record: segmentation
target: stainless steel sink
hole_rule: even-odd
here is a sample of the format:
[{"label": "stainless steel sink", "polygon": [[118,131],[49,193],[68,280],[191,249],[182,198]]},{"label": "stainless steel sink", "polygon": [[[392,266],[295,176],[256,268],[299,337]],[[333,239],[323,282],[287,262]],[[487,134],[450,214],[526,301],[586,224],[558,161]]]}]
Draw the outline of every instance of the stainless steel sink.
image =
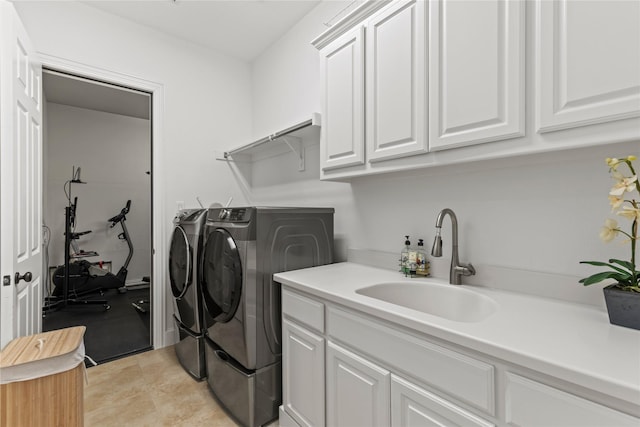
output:
[{"label": "stainless steel sink", "polygon": [[465,322],[476,322],[484,320],[496,311],[498,306],[493,299],[468,289],[455,286],[426,282],[388,282],[357,289],[356,293],[390,303],[454,321]]}]

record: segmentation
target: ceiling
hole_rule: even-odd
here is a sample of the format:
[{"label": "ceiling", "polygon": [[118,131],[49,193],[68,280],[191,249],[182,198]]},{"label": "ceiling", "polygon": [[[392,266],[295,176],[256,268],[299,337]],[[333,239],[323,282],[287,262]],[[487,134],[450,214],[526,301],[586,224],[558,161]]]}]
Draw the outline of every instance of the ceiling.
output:
[{"label": "ceiling", "polygon": [[134,90],[72,76],[44,69],[43,76],[43,88],[45,93],[46,101],[59,104],[123,115],[144,119],[150,119],[150,94]]},{"label": "ceiling", "polygon": [[113,14],[134,22],[246,61],[251,61],[282,36],[313,8],[319,4],[321,0],[148,0],[146,1],[82,1],[86,5]]},{"label": "ceiling", "polygon": [[[179,38],[245,61],[252,61],[294,26],[301,19],[322,0],[192,0],[94,1],[80,1],[86,5]],[[43,74],[43,85],[47,102],[50,102],[146,119],[149,119],[149,95],[135,91],[95,82],[55,72],[48,71]],[[353,0],[334,0],[349,5],[358,2]]]}]

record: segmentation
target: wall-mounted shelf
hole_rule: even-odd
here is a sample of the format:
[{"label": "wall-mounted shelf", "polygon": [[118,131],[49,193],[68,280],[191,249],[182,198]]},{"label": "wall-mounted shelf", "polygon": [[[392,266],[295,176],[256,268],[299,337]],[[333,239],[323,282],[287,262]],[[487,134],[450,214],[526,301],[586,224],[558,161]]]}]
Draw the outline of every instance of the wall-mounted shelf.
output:
[{"label": "wall-mounted shelf", "polygon": [[217,160],[233,161],[250,158],[252,161],[257,156],[263,155],[268,152],[272,152],[278,155],[278,151],[275,147],[285,147],[286,151],[290,151],[294,152],[299,160],[299,171],[304,170],[304,146],[303,141],[313,135],[317,135],[321,122],[321,117],[320,113],[312,113],[311,118],[304,121],[245,145],[224,152],[217,156]]}]

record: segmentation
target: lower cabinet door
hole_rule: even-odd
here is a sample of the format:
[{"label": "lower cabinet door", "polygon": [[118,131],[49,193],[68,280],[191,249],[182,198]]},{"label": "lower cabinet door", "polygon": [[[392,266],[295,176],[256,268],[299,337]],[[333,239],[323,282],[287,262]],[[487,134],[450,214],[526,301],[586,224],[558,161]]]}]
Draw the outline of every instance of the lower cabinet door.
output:
[{"label": "lower cabinet door", "polygon": [[372,427],[389,425],[389,414],[390,372],[330,341],[327,341],[327,399],[326,403],[327,417],[327,426],[338,427],[368,426]]},{"label": "lower cabinet door", "polygon": [[283,349],[283,406],[288,415],[292,418],[301,426],[325,426],[325,408],[324,404],[325,394],[324,382],[325,378],[324,365],[325,361],[324,344],[325,339],[289,321],[285,318],[282,323]]},{"label": "lower cabinet door", "polygon": [[540,427],[553,425],[555,427],[571,426],[592,427],[636,427],[640,426],[640,419],[631,416],[594,402],[582,398],[567,392],[532,380],[508,371],[506,378],[506,397],[505,402],[506,420],[509,425]]},{"label": "lower cabinet door", "polygon": [[391,427],[420,427],[424,426],[435,427],[489,427],[495,425],[483,419],[422,388],[392,374],[391,379]]}]

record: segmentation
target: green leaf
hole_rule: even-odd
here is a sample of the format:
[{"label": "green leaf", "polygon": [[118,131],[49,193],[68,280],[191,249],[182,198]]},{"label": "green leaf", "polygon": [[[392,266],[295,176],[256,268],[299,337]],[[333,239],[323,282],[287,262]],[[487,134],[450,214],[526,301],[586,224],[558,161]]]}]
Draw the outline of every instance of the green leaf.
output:
[{"label": "green leaf", "polygon": [[[626,274],[632,274],[628,271],[624,270],[617,266],[610,264],[602,262],[596,261],[583,261],[579,262],[582,263],[597,266],[604,266],[609,267],[621,273]],[[613,261],[612,259],[610,262]]]},{"label": "green leaf", "polygon": [[630,279],[628,274],[622,274],[615,272],[609,271],[611,272],[601,272],[580,280],[579,283],[583,283],[584,286],[586,286],[600,282],[606,279],[613,279],[619,282],[626,282]]},{"label": "green leaf", "polygon": [[634,266],[631,262],[622,260],[615,259],[611,259],[610,258],[609,263],[615,263],[620,265],[624,267],[630,271],[634,271],[635,269],[635,264]]}]

